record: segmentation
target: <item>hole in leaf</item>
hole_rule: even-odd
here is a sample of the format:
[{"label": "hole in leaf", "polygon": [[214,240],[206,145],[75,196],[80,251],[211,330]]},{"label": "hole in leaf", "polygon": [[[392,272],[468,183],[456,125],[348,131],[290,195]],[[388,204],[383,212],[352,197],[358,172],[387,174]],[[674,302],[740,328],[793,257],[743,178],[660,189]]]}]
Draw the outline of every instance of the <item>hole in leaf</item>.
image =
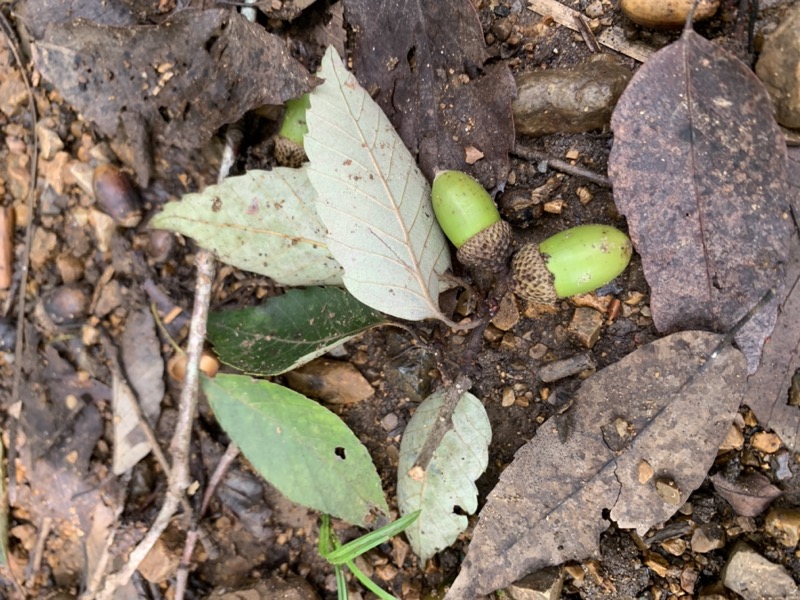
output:
[{"label": "hole in leaf", "polygon": [[412,46],[409,50],[407,54],[407,61],[409,65],[410,69],[412,73],[416,71],[416,46]]},{"label": "hole in leaf", "polygon": [[468,516],[468,514],[463,508],[456,504],[453,508],[452,512],[455,514],[463,516]]},{"label": "hole in leaf", "polygon": [[347,459],[346,458],[346,453],[344,448],[342,447],[336,447],[334,451],[337,457],[341,458],[343,460]]}]

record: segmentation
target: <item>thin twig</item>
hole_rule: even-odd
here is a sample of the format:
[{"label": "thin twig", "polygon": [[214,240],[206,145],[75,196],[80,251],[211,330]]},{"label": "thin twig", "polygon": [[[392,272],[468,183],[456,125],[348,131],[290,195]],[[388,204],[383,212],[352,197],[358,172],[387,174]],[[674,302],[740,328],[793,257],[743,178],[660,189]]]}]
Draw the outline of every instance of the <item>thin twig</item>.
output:
[{"label": "thin twig", "polygon": [[196,410],[199,384],[199,363],[204,344],[208,311],[215,268],[214,256],[208,251],[201,249],[197,251],[195,263],[197,270],[194,305],[187,346],[187,356],[186,375],[179,402],[179,411],[174,433],[170,447],[170,454],[172,458],[172,471],[163,505],[152,525],[144,537],[132,551],[126,564],[122,569],[108,578],[103,589],[97,596],[97,600],[112,600],[117,589],[127,583],[168,525],[180,504],[185,491],[190,484],[189,471],[189,461],[192,426]]},{"label": "thin twig", "polygon": [[239,448],[235,443],[231,443],[217,465],[206,487],[198,514],[187,537],[177,575],[174,591],[174,600],[184,600],[191,562],[191,558],[199,536],[199,521],[205,514],[212,498],[223,478],[228,471],[230,466],[239,454]]},{"label": "thin twig", "polygon": [[589,170],[558,159],[549,157],[543,153],[517,144],[511,153],[516,156],[525,160],[531,161],[544,162],[551,168],[572,175],[582,177],[604,187],[612,187],[611,182],[608,178],[604,176]]}]

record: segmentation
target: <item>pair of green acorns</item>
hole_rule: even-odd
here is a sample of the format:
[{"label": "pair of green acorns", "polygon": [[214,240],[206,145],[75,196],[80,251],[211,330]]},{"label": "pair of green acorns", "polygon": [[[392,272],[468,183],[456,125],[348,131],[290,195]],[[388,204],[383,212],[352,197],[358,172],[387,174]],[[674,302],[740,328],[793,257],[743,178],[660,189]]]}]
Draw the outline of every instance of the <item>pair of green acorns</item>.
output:
[{"label": "pair of green acorns", "polygon": [[[612,281],[627,267],[632,253],[632,246],[628,237],[620,231],[607,225],[592,224],[574,227],[556,234],[539,244],[527,243],[516,252],[511,261],[511,288],[519,297],[535,303],[554,304],[557,299],[593,291]],[[432,188],[432,203],[439,225],[457,249],[457,259],[466,267],[501,272],[505,269],[514,244],[510,225],[502,219],[490,195],[479,182],[464,173],[456,171],[442,171],[435,177]]]},{"label": "pair of green acorns", "polygon": [[[516,252],[511,262],[511,288],[520,297],[535,303],[552,304],[558,299],[596,290],[616,278],[628,265],[632,251],[631,242],[625,234],[610,226],[593,224],[575,227],[559,233],[539,244],[527,243]],[[510,225],[502,219],[491,197],[478,181],[463,172],[443,171],[436,176],[432,188],[432,201],[437,220],[444,232],[457,249],[457,258],[467,268],[503,272],[513,249],[513,237]],[[299,167],[306,159],[302,138],[308,130],[304,115],[310,103],[306,94],[288,102],[275,147],[276,160],[283,166]]]}]

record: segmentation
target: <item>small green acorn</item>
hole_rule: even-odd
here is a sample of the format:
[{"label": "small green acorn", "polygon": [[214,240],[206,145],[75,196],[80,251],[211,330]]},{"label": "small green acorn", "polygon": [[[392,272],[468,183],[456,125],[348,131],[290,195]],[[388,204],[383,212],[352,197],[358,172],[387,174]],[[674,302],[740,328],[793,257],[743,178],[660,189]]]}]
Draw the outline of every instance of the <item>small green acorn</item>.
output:
[{"label": "small green acorn", "polygon": [[308,93],[298,98],[289,100],[285,104],[285,110],[280,129],[276,138],[274,154],[277,162],[282,166],[298,168],[308,160],[304,148],[304,136],[308,131],[306,120],[306,111],[310,106],[310,97]]},{"label": "small green acorn", "polygon": [[432,202],[437,221],[448,238],[457,249],[457,259],[467,267],[498,271],[504,268],[511,250],[513,238],[511,228],[501,217],[490,195],[477,180],[466,174],[458,171],[442,171],[437,174],[432,185]]},{"label": "small green acorn", "polygon": [[627,267],[632,253],[632,246],[628,237],[617,229],[604,225],[593,224],[575,227],[561,232],[549,238],[540,244],[526,244],[515,254],[511,265],[513,290],[520,297],[535,303],[552,304],[558,299],[592,291],[612,281]]}]

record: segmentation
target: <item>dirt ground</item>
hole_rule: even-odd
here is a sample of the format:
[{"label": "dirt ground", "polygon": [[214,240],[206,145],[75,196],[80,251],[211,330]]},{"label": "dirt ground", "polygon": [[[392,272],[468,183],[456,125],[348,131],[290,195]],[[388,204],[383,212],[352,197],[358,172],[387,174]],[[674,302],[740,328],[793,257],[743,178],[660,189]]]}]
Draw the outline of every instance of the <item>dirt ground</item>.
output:
[{"label": "dirt ground", "polygon": [[[144,219],[131,228],[97,216],[87,180],[96,165],[131,151],[132,144],[110,139],[80,116],[39,73],[30,69],[40,126],[38,178],[31,181],[32,125],[23,88],[6,82],[20,81],[18,67],[6,47],[0,51],[0,89],[4,207],[13,206],[16,219],[13,256],[21,258],[26,220],[34,220],[20,398],[26,399],[18,445],[17,490],[9,516],[9,567],[30,598],[76,598],[88,585],[82,538],[104,539],[86,524],[103,522],[116,533],[109,561],[119,566],[155,517],[166,491],[163,469],[150,454],[123,477],[112,474],[112,383],[119,364],[125,329],[131,315],[155,302],[161,314],[183,309],[156,334],[165,360],[176,354],[166,335],[183,344],[193,300],[195,245],[190,239],[148,230],[147,221],[164,203],[215,182],[223,139],[218,136],[205,149],[189,153],[174,149],[155,163],[149,183],[140,190]],[[584,299],[561,300],[552,312],[535,311],[518,302],[484,332],[482,346],[469,372],[473,392],[484,402],[492,427],[489,468],[477,482],[482,503],[516,453],[548,418],[564,409],[583,379],[658,337],[648,307],[649,290],[637,256],[614,284]],[[562,598],[605,599],[617,598],[738,597],[720,585],[723,567],[736,541],[745,540],[762,556],[783,566],[800,583],[800,559],[795,546],[785,546],[765,530],[766,515],[739,517],[708,479],[672,519],[644,537],[613,527],[601,536],[601,556],[567,566]],[[201,540],[193,556],[186,598],[199,598],[285,578],[298,595],[280,597],[279,587],[265,587],[253,598],[336,598],[333,570],[317,553],[318,515],[285,500],[240,458],[235,459],[199,527]],[[428,322],[411,325],[411,331],[392,327],[375,329],[344,345],[335,358],[353,363],[375,390],[375,395],[357,403],[332,406],[370,451],[393,511],[400,438],[418,403],[441,383],[440,356],[457,364],[466,351],[468,336]],[[538,241],[573,225],[598,222],[626,229],[608,188],[512,155],[511,181],[498,196],[498,206],[514,227],[517,242]],[[579,35],[560,26],[549,36],[533,35],[541,17],[518,2],[475,0],[489,52],[515,73],[577,65],[592,55]],[[401,538],[377,547],[357,562],[381,586],[403,599],[437,598],[456,575],[469,543],[470,529],[453,545],[422,566]],[[711,474],[764,473],[783,493],[771,506],[800,511],[800,479],[795,458],[782,446],[766,449],[752,441],[764,430],[745,406],[735,427],[741,435],[719,454]],[[176,517],[122,598],[172,598],[187,525]],[[604,175],[613,137],[607,130],[518,140],[553,160],[575,155],[578,165]],[[190,464],[198,488],[188,501],[195,509],[229,441],[201,397]],[[281,291],[268,279],[219,265],[210,310],[250,306]],[[17,271],[12,286],[0,294],[0,381],[7,423],[14,377]],[[239,170],[272,166],[271,137],[276,127],[273,114],[247,116]],[[317,2],[291,24],[262,17],[264,27],[292,39],[292,50],[311,68],[321,57],[308,54],[307,33],[331,10],[328,2]],[[175,425],[180,383],[165,372],[165,399],[154,431],[165,449]],[[579,355],[587,355],[595,367],[548,384],[538,376],[542,364]],[[642,43],[658,48],[677,38],[677,34],[649,31],[627,24],[617,10],[608,10],[612,19]],[[718,17],[699,27],[699,33],[737,47],[735,24]],[[512,201],[554,180],[560,183],[543,202],[519,208]],[[769,30],[786,2],[765,2],[757,30]],[[578,306],[597,308],[606,316],[598,324],[581,324],[574,318]],[[689,524],[707,526],[715,539],[704,546],[693,539]],[[469,300],[463,289],[441,300],[461,312]],[[25,200],[32,184],[38,196],[34,216],[26,213]],[[5,577],[2,597],[21,598],[20,591]],[[342,540],[358,537],[358,529],[336,524]],[[351,580],[350,598],[374,598]],[[161,2],[162,18],[186,4]],[[543,211],[544,201],[565,200],[558,212]],[[68,11],[67,3],[55,2],[49,10]],[[607,316],[614,299],[618,300],[617,317]],[[622,57],[623,64],[634,70],[637,61]],[[26,53],[29,41],[23,34],[21,48]],[[132,182],[139,175],[125,166]],[[11,3],[11,23],[18,7]]]}]

